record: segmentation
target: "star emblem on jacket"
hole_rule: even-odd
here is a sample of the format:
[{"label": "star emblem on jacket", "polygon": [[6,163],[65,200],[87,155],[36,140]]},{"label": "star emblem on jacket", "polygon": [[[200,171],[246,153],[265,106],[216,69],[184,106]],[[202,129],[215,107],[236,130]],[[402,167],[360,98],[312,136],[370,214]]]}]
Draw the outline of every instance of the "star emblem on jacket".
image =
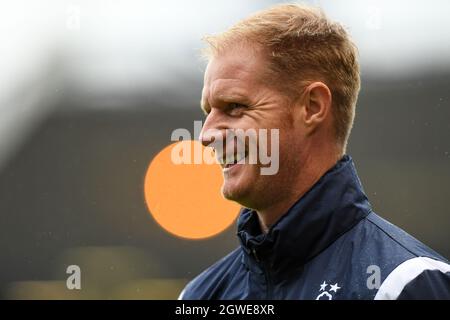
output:
[{"label": "star emblem on jacket", "polygon": [[[333,295],[331,292],[337,293],[338,290],[342,288],[337,284],[339,283],[331,284],[326,283],[326,281],[322,281],[324,282],[320,285],[319,293],[320,292],[316,299],[317,300],[331,300],[333,299]],[[330,289],[328,291],[327,288],[329,285]]]}]

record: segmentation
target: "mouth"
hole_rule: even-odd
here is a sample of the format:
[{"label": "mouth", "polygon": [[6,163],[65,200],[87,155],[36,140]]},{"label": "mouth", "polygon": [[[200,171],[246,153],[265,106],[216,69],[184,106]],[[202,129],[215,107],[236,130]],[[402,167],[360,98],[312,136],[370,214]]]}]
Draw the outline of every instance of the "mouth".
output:
[{"label": "mouth", "polygon": [[247,157],[247,152],[243,152],[241,153],[234,153],[230,155],[225,158],[221,157],[217,159],[220,164],[222,167],[224,172],[226,172],[230,170],[238,165],[244,164]]}]

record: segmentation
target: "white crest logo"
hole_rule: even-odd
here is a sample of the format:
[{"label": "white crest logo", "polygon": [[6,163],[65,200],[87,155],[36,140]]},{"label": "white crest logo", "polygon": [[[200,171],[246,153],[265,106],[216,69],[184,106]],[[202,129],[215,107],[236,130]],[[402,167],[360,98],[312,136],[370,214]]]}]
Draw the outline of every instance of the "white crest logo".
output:
[{"label": "white crest logo", "polygon": [[[331,292],[337,293],[338,290],[342,288],[338,286],[338,283],[333,284],[335,285],[329,284],[328,284],[324,281],[320,286],[320,291],[319,289],[320,294],[317,296],[316,300],[332,300],[333,298],[333,296]],[[330,286],[330,288],[327,292],[327,287]]]}]

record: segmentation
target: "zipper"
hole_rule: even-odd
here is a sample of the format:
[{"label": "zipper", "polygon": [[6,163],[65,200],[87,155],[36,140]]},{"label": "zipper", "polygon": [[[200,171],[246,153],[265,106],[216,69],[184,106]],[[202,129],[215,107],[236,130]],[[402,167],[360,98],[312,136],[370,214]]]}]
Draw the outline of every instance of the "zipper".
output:
[{"label": "zipper", "polygon": [[270,275],[270,271],[266,267],[264,263],[262,265],[263,270],[267,285],[266,299],[268,300],[272,300],[272,288]]},{"label": "zipper", "polygon": [[252,251],[253,257],[255,258],[256,262],[260,263],[260,260],[258,256],[255,248],[253,248]]},{"label": "zipper", "polygon": [[259,258],[255,248],[252,249],[252,254],[256,261],[258,263],[262,270],[265,278],[267,290],[266,291],[266,298],[267,300],[271,300],[272,298],[272,288],[270,274],[269,270],[266,266],[265,262],[263,261]]}]

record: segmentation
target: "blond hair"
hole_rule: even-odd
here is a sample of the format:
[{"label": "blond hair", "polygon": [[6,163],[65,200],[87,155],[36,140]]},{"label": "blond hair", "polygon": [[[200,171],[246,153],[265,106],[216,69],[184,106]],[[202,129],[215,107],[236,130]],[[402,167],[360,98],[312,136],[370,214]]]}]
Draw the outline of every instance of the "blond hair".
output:
[{"label": "blond hair", "polygon": [[209,45],[203,52],[207,57],[218,54],[231,45],[241,42],[246,42],[259,45],[265,53],[269,62],[269,70],[274,74],[278,84],[291,94],[299,94],[308,83],[317,80],[322,81],[329,87],[332,94],[332,110],[337,141],[345,149],[348,137],[353,123],[355,107],[360,87],[360,81],[358,57],[357,49],[344,27],[340,24],[329,19],[320,8],[295,4],[282,4],[259,12],[239,22],[224,33],[203,38]]}]

